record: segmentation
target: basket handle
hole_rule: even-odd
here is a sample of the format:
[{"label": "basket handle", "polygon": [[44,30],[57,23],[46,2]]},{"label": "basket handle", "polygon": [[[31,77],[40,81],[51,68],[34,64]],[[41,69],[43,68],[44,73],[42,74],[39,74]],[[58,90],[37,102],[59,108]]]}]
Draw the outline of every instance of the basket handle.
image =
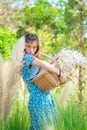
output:
[{"label": "basket handle", "polygon": [[42,52],[39,53],[42,54],[42,55],[47,57],[51,60],[51,64],[52,63],[60,58],[58,57],[54,58],[54,59],[50,56]]},{"label": "basket handle", "polygon": [[40,54],[47,57],[51,60],[53,60],[53,58],[45,53],[41,52],[40,53]]},{"label": "basket handle", "polygon": [[54,59],[50,56],[43,52],[40,52],[35,55],[36,57],[39,53],[40,54],[47,57],[52,61],[50,61],[51,65],[56,59],[57,61],[57,58],[54,58]]},{"label": "basket handle", "polygon": [[45,53],[41,52],[38,53],[34,56],[38,56],[36,55],[40,54],[47,57],[51,60],[53,60],[53,58]]}]

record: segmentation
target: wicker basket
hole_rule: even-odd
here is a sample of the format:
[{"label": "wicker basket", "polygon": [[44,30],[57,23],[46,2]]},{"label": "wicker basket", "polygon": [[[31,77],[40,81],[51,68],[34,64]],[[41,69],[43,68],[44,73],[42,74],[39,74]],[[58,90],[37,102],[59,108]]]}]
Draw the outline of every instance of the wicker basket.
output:
[{"label": "wicker basket", "polygon": [[[53,89],[59,85],[60,84],[59,80],[58,75],[57,75],[54,73],[49,72],[45,70],[41,72],[31,81],[34,83],[43,91],[46,92]],[[51,60],[51,62],[49,62],[55,66],[55,67],[59,69],[58,63],[56,59],[54,61],[53,58],[50,57],[46,54],[44,54],[45,56],[50,58]]]},{"label": "wicker basket", "polygon": [[[44,73],[39,73],[37,77],[31,81],[34,83],[43,91],[45,92],[53,89],[60,84],[58,76],[56,74],[45,71],[42,72]],[[42,53],[42,55],[44,55],[49,58],[51,59],[50,65],[51,64],[56,67],[56,68],[60,70],[67,75],[65,76],[68,77],[72,69],[73,65],[71,61],[70,54],[72,53],[68,51],[63,51],[65,50],[61,51],[60,50],[60,54],[59,52],[55,57],[56,58],[53,58],[49,56],[46,54]],[[68,63],[71,62],[71,66],[68,66],[67,62]]]},{"label": "wicker basket", "polygon": [[47,71],[42,71],[44,72],[39,73],[36,78],[35,78],[31,81],[36,84],[42,91],[46,92],[53,89],[58,86],[60,82],[59,83],[59,78],[58,77],[55,73],[51,73]]}]

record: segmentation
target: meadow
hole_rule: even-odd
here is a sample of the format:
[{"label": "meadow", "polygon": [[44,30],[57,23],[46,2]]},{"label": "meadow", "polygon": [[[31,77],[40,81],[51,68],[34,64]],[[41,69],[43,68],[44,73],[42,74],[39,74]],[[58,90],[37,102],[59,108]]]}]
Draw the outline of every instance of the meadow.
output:
[{"label": "meadow", "polygon": [[[53,97],[56,103],[58,112],[58,119],[57,123],[54,124],[54,128],[53,126],[50,126],[46,129],[49,130],[87,130],[87,101],[83,102],[83,104],[79,104],[77,100],[76,101],[76,97],[75,95],[71,95],[68,97],[67,104],[65,107],[61,106],[62,107],[58,106],[57,102],[58,98],[57,100],[58,95],[59,91],[58,93],[59,90],[55,90],[57,91],[53,93]],[[29,128],[30,122],[30,118],[28,110],[28,96],[29,96],[25,88],[24,92],[22,91],[21,93],[20,90],[17,94],[16,100],[15,101],[12,107],[11,112],[6,122],[5,123],[1,121],[0,122],[0,130],[28,130]]]}]

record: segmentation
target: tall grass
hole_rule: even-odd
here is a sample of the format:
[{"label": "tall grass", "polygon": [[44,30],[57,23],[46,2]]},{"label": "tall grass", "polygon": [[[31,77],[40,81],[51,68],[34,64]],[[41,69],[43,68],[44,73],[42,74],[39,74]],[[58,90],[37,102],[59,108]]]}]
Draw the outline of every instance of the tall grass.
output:
[{"label": "tall grass", "polygon": [[11,112],[9,117],[7,121],[5,122],[7,123],[2,123],[4,122],[0,121],[0,130],[28,130],[29,129],[30,121],[30,116],[28,110],[26,98],[25,97],[23,98],[17,98],[17,99],[12,108],[12,112]]},{"label": "tall grass", "polygon": [[59,113],[59,119],[58,124],[55,125],[55,130],[87,130],[87,117],[86,108],[84,111],[82,107],[82,109],[79,108],[82,106],[77,106],[74,104],[73,106],[72,104],[70,105],[65,109],[60,110],[58,111]]},{"label": "tall grass", "polygon": [[[56,122],[54,128],[50,126],[49,125],[48,130],[87,130],[87,113],[85,107],[84,107],[80,109],[81,106],[74,104],[72,104],[72,103],[68,105],[66,109],[60,108],[62,109],[58,108],[58,115],[59,115],[57,123]],[[6,123],[4,125],[0,120],[0,130],[27,130],[29,129],[30,119],[30,118],[27,107],[27,103],[24,103],[24,104],[20,101],[18,100],[13,107],[11,114]]]}]

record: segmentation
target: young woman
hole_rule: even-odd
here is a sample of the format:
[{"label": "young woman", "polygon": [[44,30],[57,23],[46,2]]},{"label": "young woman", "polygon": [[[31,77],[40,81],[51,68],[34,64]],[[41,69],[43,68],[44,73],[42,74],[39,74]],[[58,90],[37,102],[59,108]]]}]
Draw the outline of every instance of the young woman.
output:
[{"label": "young woman", "polygon": [[60,78],[61,82],[65,82],[66,78],[66,77],[62,72],[60,76],[60,71],[50,64],[44,61],[43,61],[37,56],[36,55],[39,51],[39,41],[37,35],[29,33],[25,35],[25,50],[24,48],[25,53],[23,58],[22,75],[23,79],[25,82],[29,91],[30,95],[29,100],[28,107],[30,114],[31,121],[30,124],[30,130],[41,130],[43,125],[45,129],[50,121],[52,124],[53,117],[54,119],[58,116],[55,114],[57,114],[54,102],[51,95],[50,91],[48,92],[44,92],[40,90],[38,86],[31,82],[32,79],[36,77],[42,67],[48,71],[56,73]]}]

